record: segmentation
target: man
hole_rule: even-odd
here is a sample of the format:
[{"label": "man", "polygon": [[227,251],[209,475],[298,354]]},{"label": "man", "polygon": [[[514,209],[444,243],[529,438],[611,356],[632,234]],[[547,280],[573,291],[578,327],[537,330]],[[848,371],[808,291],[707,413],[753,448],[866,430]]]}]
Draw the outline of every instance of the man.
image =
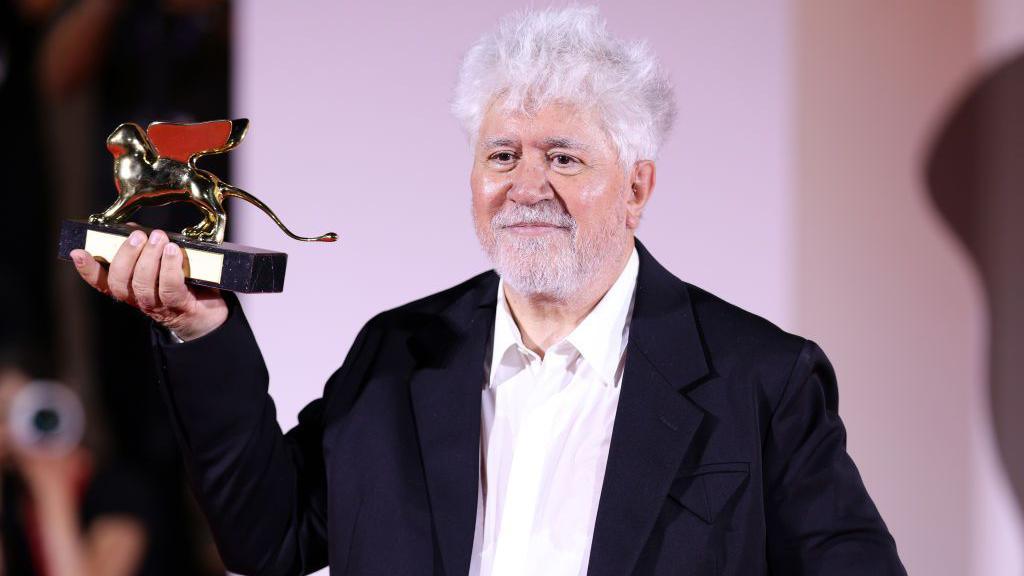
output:
[{"label": "man", "polygon": [[302,574],[329,564],[333,574],[516,574],[601,575],[904,574],[894,544],[847,453],[832,369],[819,348],[670,275],[633,237],[656,182],[654,159],[673,119],[671,88],[646,47],[611,38],[595,9],[570,8],[515,16],[470,49],[462,68],[454,109],[469,134],[475,157],[471,178],[475,229],[496,270],[369,320],[321,397],[302,411],[296,428],[282,436],[267,389],[267,373],[237,299],[183,285],[181,251],[160,232],[134,232],[106,271],[81,251],[71,254],[87,283],[147,312],[159,325],[154,342],[165,392],[198,494],[229,569],[249,574]]}]

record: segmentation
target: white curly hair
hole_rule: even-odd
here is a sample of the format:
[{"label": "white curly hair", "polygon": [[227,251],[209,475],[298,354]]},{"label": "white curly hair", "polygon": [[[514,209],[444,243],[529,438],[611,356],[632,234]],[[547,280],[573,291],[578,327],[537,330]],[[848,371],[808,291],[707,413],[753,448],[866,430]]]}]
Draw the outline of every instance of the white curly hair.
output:
[{"label": "white curly hair", "polygon": [[653,160],[671,128],[675,113],[672,86],[647,44],[642,41],[620,41],[607,31],[606,23],[595,6],[565,8],[513,13],[502,20],[495,31],[485,35],[470,48],[464,58],[455,91],[452,109],[474,146],[483,117],[491,105],[499,100],[508,109],[529,115],[549,103],[569,104],[584,109],[593,108],[602,120],[604,130],[617,149],[620,163],[627,169],[639,160]]}]

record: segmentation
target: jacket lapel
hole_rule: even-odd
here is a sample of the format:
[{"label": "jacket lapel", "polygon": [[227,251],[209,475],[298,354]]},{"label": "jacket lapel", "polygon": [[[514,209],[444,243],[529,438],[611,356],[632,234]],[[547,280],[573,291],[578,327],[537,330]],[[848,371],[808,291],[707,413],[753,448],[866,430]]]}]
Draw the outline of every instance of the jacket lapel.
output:
[{"label": "jacket lapel", "polygon": [[680,390],[702,384],[709,371],[690,300],[682,283],[657,263],[637,240],[640,264],[623,381],[610,444],[608,462],[597,514],[588,573],[592,576],[624,576],[631,573],[641,553],[681,463],[700,454],[694,439],[705,413]]},{"label": "jacket lapel", "polygon": [[[588,574],[595,576],[623,576],[632,572],[681,463],[699,457],[699,443],[694,441],[705,413],[687,394],[706,382],[709,370],[688,294],[680,281],[659,265],[637,240],[640,265],[625,368],[593,538]],[[446,574],[466,574],[471,560],[479,476],[480,410],[486,350],[493,326],[497,276],[490,273],[474,288],[421,328],[409,340],[417,365],[410,384],[412,401],[435,529]]]},{"label": "jacket lapel", "polygon": [[466,574],[470,564],[475,526],[479,468],[481,413],[481,395],[484,378],[484,362],[487,344],[492,328],[498,276],[491,274],[484,277],[477,287],[460,298],[438,316],[433,317],[410,338],[410,348],[415,356],[417,365],[410,384],[412,403],[437,541],[446,574]]}]

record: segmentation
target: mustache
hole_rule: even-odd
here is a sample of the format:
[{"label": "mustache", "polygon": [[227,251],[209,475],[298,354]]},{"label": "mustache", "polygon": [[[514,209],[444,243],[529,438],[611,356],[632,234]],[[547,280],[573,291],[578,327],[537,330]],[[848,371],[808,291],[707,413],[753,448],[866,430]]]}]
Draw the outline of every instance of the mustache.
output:
[{"label": "mustache", "polygon": [[492,229],[497,230],[511,226],[524,225],[547,225],[574,230],[576,226],[576,220],[564,210],[560,204],[553,200],[544,200],[531,205],[511,203],[494,215],[492,219]]}]

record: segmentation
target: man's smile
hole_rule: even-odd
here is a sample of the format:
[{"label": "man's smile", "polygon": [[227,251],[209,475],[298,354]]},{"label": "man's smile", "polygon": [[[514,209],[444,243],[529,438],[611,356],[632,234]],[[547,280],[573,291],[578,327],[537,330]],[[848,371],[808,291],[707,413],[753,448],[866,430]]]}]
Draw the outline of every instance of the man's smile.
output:
[{"label": "man's smile", "polygon": [[568,229],[564,227],[545,223],[521,223],[504,227],[503,230],[519,235],[526,236],[536,236],[561,231],[567,231]]}]

